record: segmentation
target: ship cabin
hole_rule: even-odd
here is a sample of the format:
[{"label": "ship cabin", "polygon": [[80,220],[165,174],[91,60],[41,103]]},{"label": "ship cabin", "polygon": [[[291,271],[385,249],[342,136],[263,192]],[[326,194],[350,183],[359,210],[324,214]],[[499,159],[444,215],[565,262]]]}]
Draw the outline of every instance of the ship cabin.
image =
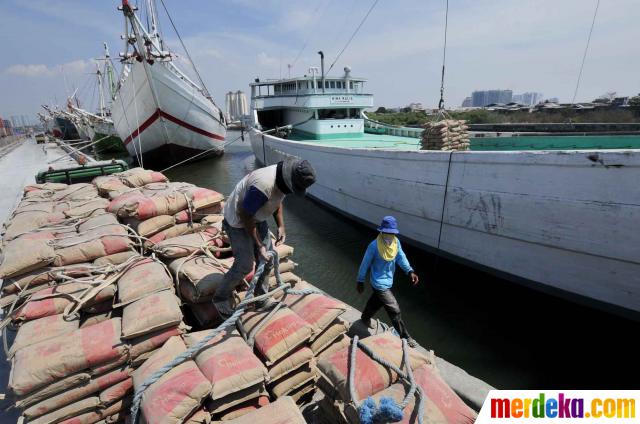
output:
[{"label": "ship cabin", "polygon": [[366,79],[351,77],[349,68],[345,68],[343,77],[318,76],[317,68],[310,68],[309,75],[295,78],[261,81],[257,80],[251,84],[251,111],[254,126],[262,130],[267,130],[288,125],[292,126],[290,138],[305,140],[315,140],[341,138],[359,138],[364,132],[364,119],[363,110],[373,106],[373,95],[365,92]]}]

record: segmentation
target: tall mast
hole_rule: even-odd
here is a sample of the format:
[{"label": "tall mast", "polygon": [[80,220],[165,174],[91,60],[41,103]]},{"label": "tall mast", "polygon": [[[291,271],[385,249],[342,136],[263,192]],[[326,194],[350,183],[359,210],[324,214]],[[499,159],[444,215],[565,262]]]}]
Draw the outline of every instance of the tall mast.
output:
[{"label": "tall mast", "polygon": [[148,14],[150,21],[150,28],[148,28],[149,32],[151,36],[156,38],[158,37],[157,24],[157,17],[156,13],[155,0],[147,0],[147,6]]},{"label": "tall mast", "polygon": [[105,103],[103,85],[103,79],[102,74],[98,65],[97,66],[97,73],[96,71],[98,82],[99,97],[100,105],[100,114],[101,118],[106,116],[105,111]]}]

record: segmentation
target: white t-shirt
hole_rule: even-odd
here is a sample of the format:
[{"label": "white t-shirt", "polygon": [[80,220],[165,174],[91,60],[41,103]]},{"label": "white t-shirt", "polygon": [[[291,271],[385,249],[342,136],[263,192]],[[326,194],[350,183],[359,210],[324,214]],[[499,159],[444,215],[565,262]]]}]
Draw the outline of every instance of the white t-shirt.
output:
[{"label": "white t-shirt", "polygon": [[[285,196],[276,184],[276,173],[277,165],[270,166],[258,169],[245,176],[236,186],[225,204],[223,211],[224,216],[229,225],[236,228],[243,228],[244,226],[237,212],[240,205],[244,205],[245,197],[249,191],[253,190],[252,196],[258,195],[266,197],[266,201],[253,215],[254,221],[259,222],[266,221],[278,208]],[[248,210],[249,213],[253,211]]]}]

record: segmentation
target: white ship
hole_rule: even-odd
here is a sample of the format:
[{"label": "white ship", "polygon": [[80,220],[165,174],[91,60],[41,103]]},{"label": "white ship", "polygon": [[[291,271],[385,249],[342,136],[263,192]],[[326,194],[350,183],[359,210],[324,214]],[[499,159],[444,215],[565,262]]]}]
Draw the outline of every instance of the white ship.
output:
[{"label": "white ship", "polygon": [[319,178],[309,191],[310,196],[348,216],[371,226],[377,226],[384,215],[393,214],[399,219],[404,239],[421,248],[536,288],[625,314],[640,315],[640,149],[585,150],[467,151],[461,152],[420,150],[420,128],[390,128],[368,122],[362,110],[373,106],[373,96],[365,90],[365,79],[351,77],[349,68],[342,77],[325,77],[312,67],[306,77],[251,83],[251,144],[257,160],[265,165],[275,164],[288,155],[310,160]]},{"label": "white ship", "polygon": [[157,28],[155,2],[151,0],[146,1],[149,24],[148,28],[143,25],[135,12],[136,8],[123,0],[121,8],[124,14],[126,31],[125,37],[127,49],[122,58],[123,69],[112,101],[111,112],[116,130],[130,154],[145,166],[173,164],[199,153],[223,154],[226,124],[223,114],[213,101],[205,88],[192,81],[176,66]]}]

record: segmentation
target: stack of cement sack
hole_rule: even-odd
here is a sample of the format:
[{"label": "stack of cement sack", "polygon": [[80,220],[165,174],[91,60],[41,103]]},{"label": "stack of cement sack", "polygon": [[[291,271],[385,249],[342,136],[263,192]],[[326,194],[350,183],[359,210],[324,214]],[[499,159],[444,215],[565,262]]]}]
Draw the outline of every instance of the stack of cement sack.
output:
[{"label": "stack of cement sack", "polygon": [[132,227],[138,235],[146,240],[145,246],[150,247],[164,240],[181,235],[202,231],[222,221],[221,214],[223,196],[215,191],[185,183],[171,183],[160,173],[139,168],[134,169],[110,176],[95,178],[94,183],[99,191],[112,199],[108,206],[108,211],[114,213],[126,224]]},{"label": "stack of cement sack", "polygon": [[[406,381],[400,380],[396,373],[377,362],[359,348],[356,353],[354,386],[355,400],[351,398],[349,384],[349,370],[352,365],[349,359],[351,347],[347,346],[319,360],[320,376],[318,384],[325,397],[319,402],[319,406],[332,422],[341,423],[359,422],[358,404],[370,397],[378,404],[383,397],[392,398],[398,405],[408,392],[409,386]],[[413,373],[415,383],[421,388],[425,395],[424,402],[423,422],[458,423],[466,423],[475,421],[476,413],[466,405],[440,377],[434,363],[433,355],[425,355],[414,349],[409,349],[408,361]],[[399,368],[404,369],[401,339],[389,332],[364,338],[361,342],[382,358]],[[417,423],[417,401],[415,396],[404,409],[402,423]]]},{"label": "stack of cement sack", "polygon": [[[233,257],[228,257],[230,253],[230,248],[221,246],[226,246],[227,241],[221,237],[217,226],[214,225],[201,232],[176,237],[157,243],[152,249],[158,257],[162,258],[168,265],[175,279],[181,297],[187,308],[191,311],[199,326],[204,327],[210,327],[217,323],[219,319],[215,309],[212,305],[212,299],[226,272],[233,265]],[[297,278],[291,271],[295,268],[295,263],[287,258],[294,252],[292,248],[283,244],[276,249],[281,259],[280,268],[284,280],[293,281]],[[247,282],[252,278],[252,272],[244,278]]]},{"label": "stack of cement sack", "polygon": [[90,424],[102,421],[121,422],[127,413],[133,386],[131,372],[168,339],[185,332],[179,300],[175,295],[172,276],[164,264],[155,259],[143,257],[134,251],[135,234],[132,241],[130,230],[105,210],[107,205],[92,185],[82,184],[67,185],[46,184],[27,187],[23,199],[7,224],[2,244],[3,257],[0,266],[0,276],[3,280],[1,306],[4,310],[3,328],[12,327],[18,331],[7,353],[12,365],[9,386],[15,398],[16,407],[22,409],[25,420],[30,423],[48,423],[69,422]]},{"label": "stack of cement sack", "polygon": [[429,122],[424,125],[424,130],[422,133],[421,142],[422,150],[462,151],[468,150],[470,145],[468,131],[468,127],[465,120],[453,120],[449,119],[435,122]]}]

